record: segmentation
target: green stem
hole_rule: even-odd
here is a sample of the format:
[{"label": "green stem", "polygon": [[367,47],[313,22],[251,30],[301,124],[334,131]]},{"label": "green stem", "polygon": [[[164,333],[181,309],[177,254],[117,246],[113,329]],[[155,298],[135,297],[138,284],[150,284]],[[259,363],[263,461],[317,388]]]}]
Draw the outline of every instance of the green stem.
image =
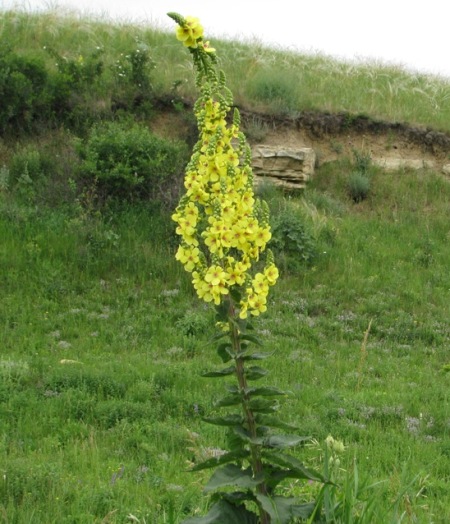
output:
[{"label": "green stem", "polygon": [[[235,355],[235,370],[238,383],[241,394],[243,410],[247,428],[251,438],[256,440],[257,436],[257,425],[254,414],[249,405],[250,399],[246,393],[247,387],[247,382],[245,374],[245,367],[243,358],[238,356],[241,352],[241,344],[236,321],[237,321],[236,311],[232,299],[230,299],[229,318],[230,334],[233,350]],[[254,476],[263,475],[263,465],[261,457],[261,447],[256,444],[250,443],[251,460],[251,464]],[[270,524],[270,518],[269,514],[265,512],[259,504],[260,524]],[[255,488],[259,494],[267,495],[267,487],[264,481]]]}]

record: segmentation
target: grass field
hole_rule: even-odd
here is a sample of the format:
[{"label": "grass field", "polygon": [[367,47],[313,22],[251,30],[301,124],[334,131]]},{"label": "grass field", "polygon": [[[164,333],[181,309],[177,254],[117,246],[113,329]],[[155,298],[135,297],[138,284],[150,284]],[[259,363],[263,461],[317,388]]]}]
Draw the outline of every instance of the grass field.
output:
[{"label": "grass field", "polygon": [[[96,209],[77,198],[71,198],[70,156],[65,165],[63,205],[45,203],[28,191],[15,192],[5,183],[0,188],[0,519],[4,524],[179,523],[186,516],[203,513],[209,500],[201,493],[208,474],[187,472],[190,464],[226,446],[224,431],[203,422],[201,417],[215,413],[214,401],[222,394],[222,385],[199,375],[220,363],[209,341],[214,333],[214,312],[196,298],[188,275],[174,258],[177,244],[170,208],[157,202],[115,205]],[[370,167],[370,193],[358,204],[348,196],[348,180],[355,168],[353,159],[344,158],[321,166],[303,195],[287,196],[268,186],[260,190],[269,203],[274,222],[285,216],[292,229],[297,218],[308,233],[307,262],[301,247],[276,254],[282,278],[272,291],[268,311],[254,322],[267,348],[275,353],[266,363],[271,372],[267,382],[292,392],[282,405],[283,417],[313,439],[296,453],[302,461],[321,470],[325,469],[325,439],[330,435],[345,443],[332,477],[343,487],[335,499],[354,508],[352,517],[338,522],[409,523],[443,523],[450,522],[450,186],[448,178],[428,170],[387,173]],[[247,69],[250,54],[258,57],[258,69],[247,93],[235,84],[238,101],[250,107],[273,102],[278,109],[299,111],[311,106],[323,109],[358,111],[448,130],[450,106],[449,86],[435,79],[409,77],[400,71],[354,69],[316,57],[298,57],[257,47],[257,54],[244,44],[222,42],[216,45],[229,69],[237,50],[243,54],[238,66]],[[8,12],[2,20],[1,39],[16,31],[10,43],[24,47],[52,38],[64,49],[84,53],[83,45],[109,42],[117,52],[137,35],[150,43],[157,64],[159,52],[179,66],[154,71],[159,90],[165,92],[187,64],[172,36],[130,27],[91,26],[88,21],[64,21],[53,15],[32,16]],[[272,60],[301,75],[300,63],[323,84],[322,99],[316,99],[305,72],[302,83],[290,83],[267,102],[258,87],[274,82]],[[3,139],[0,143],[0,157],[5,167],[19,145],[45,147],[47,135]],[[283,488],[308,500],[319,488],[293,480]],[[280,106],[293,85],[304,105]],[[362,81],[379,86],[364,102]],[[336,76],[350,80],[332,95],[325,89],[336,85]],[[377,89],[401,86],[390,99]],[[67,151],[67,141],[58,134],[62,153]],[[110,87],[103,83],[96,88],[105,95]],[[374,506],[370,521],[365,512],[369,505]]]}]

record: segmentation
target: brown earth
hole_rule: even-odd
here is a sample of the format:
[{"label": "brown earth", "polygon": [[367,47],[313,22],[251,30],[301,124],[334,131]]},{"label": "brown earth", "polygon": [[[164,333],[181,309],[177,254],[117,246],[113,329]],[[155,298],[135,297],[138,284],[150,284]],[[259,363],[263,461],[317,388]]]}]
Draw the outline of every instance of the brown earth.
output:
[{"label": "brown earth", "polygon": [[[356,116],[345,113],[336,114],[316,112],[305,112],[295,117],[287,117],[251,112],[240,109],[242,127],[251,145],[262,144],[297,148],[302,147],[310,147],[315,150],[319,164],[335,160],[344,156],[352,158],[355,151],[365,155],[370,155],[371,160],[387,169],[428,167],[440,172],[445,164],[450,164],[450,135],[428,128],[411,126],[401,123],[394,123],[372,119],[363,115]],[[195,142],[196,129],[192,120],[187,119],[185,111],[174,111],[172,104],[161,102],[159,110],[152,123],[152,127],[163,135],[186,139]],[[185,108],[188,112],[191,104],[185,104]]]}]

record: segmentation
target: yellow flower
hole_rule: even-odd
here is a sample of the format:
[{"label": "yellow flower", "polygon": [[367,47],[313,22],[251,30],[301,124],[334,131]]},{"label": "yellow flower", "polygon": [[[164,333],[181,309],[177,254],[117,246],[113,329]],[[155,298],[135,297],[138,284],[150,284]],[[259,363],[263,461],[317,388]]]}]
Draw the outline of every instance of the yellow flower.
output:
[{"label": "yellow flower", "polygon": [[262,228],[260,227],[256,233],[255,238],[255,243],[258,247],[263,248],[264,248],[267,243],[271,238],[271,233],[269,228]]},{"label": "yellow flower", "polygon": [[205,41],[207,42],[202,42],[203,49],[208,53],[215,53],[216,49],[210,46],[210,45],[209,41]]},{"label": "yellow flower", "polygon": [[200,260],[199,255],[200,255],[200,251],[198,247],[189,247],[185,248],[180,246],[175,256],[175,258],[181,262],[184,266],[185,270],[191,273],[195,267],[199,264]]},{"label": "yellow flower", "polygon": [[226,282],[227,275],[221,266],[217,265],[212,265],[214,266],[209,267],[206,273],[204,278],[205,282],[211,283],[213,286],[217,286],[222,283]]},{"label": "yellow flower", "polygon": [[196,48],[198,39],[203,36],[203,28],[200,24],[198,18],[187,16],[185,19],[185,25],[181,26],[179,25],[176,30],[176,35],[177,39],[181,41],[185,46],[189,47]]},{"label": "yellow flower", "polygon": [[279,276],[279,272],[277,268],[274,264],[270,264],[269,266],[264,269],[264,274],[266,277],[270,285],[274,285],[276,282]]}]

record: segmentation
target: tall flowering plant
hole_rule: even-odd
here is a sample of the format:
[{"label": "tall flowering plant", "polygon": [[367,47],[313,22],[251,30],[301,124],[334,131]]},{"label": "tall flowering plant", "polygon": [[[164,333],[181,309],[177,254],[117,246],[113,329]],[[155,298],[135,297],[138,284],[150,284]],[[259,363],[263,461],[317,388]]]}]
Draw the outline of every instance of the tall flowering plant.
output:
[{"label": "tall flowering plant", "polygon": [[254,196],[251,163],[251,151],[240,128],[240,116],[236,107],[230,119],[233,100],[223,72],[218,68],[216,52],[204,38],[202,26],[197,18],[167,13],[177,23],[176,36],[191,53],[197,73],[197,84],[200,94],[194,108],[199,130],[199,138],[187,167],[184,183],[186,191],[172,217],[176,224],[176,233],[181,237],[176,257],[192,276],[192,282],[199,298],[215,305],[220,332],[217,336],[218,353],[226,367],[203,374],[208,377],[235,377],[235,383],[227,386],[227,394],[216,403],[217,407],[237,410],[219,417],[204,419],[210,423],[228,427],[230,431],[230,451],[194,466],[194,470],[216,468],[204,491],[213,493],[213,504],[207,516],[190,518],[184,523],[256,524],[287,523],[296,517],[308,517],[314,510],[314,503],[306,503],[278,494],[277,487],[286,477],[322,481],[320,474],[309,470],[297,459],[283,451],[306,441],[305,437],[275,433],[274,429],[293,429],[273,415],[279,408],[277,398],[286,393],[274,387],[250,385],[267,374],[267,370],[253,363],[267,358],[269,354],[252,349],[261,342],[253,334],[249,319],[266,311],[269,290],[277,281],[279,275],[272,252],[266,247],[271,237],[268,205]]}]

